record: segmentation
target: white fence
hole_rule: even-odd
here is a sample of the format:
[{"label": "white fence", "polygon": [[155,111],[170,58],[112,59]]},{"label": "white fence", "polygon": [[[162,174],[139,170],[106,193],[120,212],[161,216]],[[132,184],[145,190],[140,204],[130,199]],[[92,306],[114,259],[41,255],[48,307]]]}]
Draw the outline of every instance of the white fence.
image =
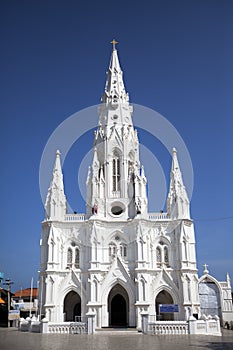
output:
[{"label": "white fence", "polygon": [[66,322],[56,323],[48,322],[47,318],[40,321],[35,318],[30,319],[30,318],[25,319],[21,318],[19,324],[19,330],[25,332],[47,333],[54,334],[93,334],[95,330],[94,319],[95,315],[89,314],[85,321],[83,320],[79,322]]},{"label": "white fence", "polygon": [[48,323],[48,333],[65,334],[83,334],[87,333],[87,323],[83,322],[65,322],[61,323]]},{"label": "white fence", "polygon": [[182,335],[189,334],[188,326],[188,322],[184,321],[155,321],[157,322],[153,323],[148,322],[148,333],[151,334],[163,334],[178,335]]},{"label": "white fence", "polygon": [[217,316],[212,317],[203,315],[199,321],[191,315],[188,321],[156,321],[156,317],[154,315],[150,315],[146,312],[141,312],[142,320],[142,332],[147,334],[164,335],[176,335],[197,334],[210,335],[221,336],[221,331],[219,317]]},{"label": "white fence", "polygon": [[189,323],[190,334],[199,334],[214,335],[218,336],[221,335],[221,331],[219,318],[218,316],[214,316],[213,319],[211,316],[207,317],[203,315],[202,319],[198,320],[196,320],[190,316]]}]

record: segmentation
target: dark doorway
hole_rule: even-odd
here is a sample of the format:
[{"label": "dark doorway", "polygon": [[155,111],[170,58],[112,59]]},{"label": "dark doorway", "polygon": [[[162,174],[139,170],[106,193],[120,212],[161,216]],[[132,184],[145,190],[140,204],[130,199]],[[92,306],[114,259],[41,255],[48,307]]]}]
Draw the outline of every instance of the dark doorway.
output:
[{"label": "dark doorway", "polygon": [[118,294],[114,296],[111,302],[111,326],[126,326],[127,321],[126,318],[126,302],[123,296],[119,294]]},{"label": "dark doorway", "polygon": [[173,300],[171,296],[167,291],[163,290],[157,295],[156,300],[156,310],[157,320],[174,320],[174,313],[161,313],[160,315],[159,308],[159,304],[173,304]]},{"label": "dark doorway", "polygon": [[64,300],[64,310],[63,308],[64,316],[64,321],[78,321],[81,316],[81,299],[79,295],[76,292],[72,291],[66,295],[66,296]]},{"label": "dark doorway", "polygon": [[109,322],[109,326],[114,327],[126,327],[128,324],[128,314],[129,304],[128,295],[126,291],[121,285],[117,284],[118,285],[114,286],[109,294],[108,300]]}]

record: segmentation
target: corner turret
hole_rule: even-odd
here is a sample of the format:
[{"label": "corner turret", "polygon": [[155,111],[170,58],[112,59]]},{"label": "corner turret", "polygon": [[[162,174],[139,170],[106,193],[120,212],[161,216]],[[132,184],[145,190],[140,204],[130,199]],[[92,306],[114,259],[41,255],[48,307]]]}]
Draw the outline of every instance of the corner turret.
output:
[{"label": "corner turret", "polygon": [[177,156],[177,152],[175,148],[173,148],[172,153],[172,164],[170,176],[170,184],[169,191],[167,199],[167,210],[168,214],[171,219],[190,219],[190,204],[186,190],[183,182],[182,175],[179,164]]},{"label": "corner turret", "polygon": [[67,211],[67,205],[66,198],[64,192],[63,176],[61,167],[60,152],[58,149],[56,153],[56,158],[55,162],[52,176],[52,180],[49,188],[48,191],[45,203],[45,219],[50,220],[64,220],[65,215]]}]

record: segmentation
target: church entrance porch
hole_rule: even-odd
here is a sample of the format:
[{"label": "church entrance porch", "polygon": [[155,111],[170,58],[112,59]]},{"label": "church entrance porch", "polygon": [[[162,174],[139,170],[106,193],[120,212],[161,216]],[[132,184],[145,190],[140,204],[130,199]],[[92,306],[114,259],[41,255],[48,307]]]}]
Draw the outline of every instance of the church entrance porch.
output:
[{"label": "church entrance porch", "polygon": [[167,291],[163,290],[157,295],[156,300],[156,304],[155,302],[156,310],[157,320],[159,321],[168,320],[166,321],[170,320],[168,321],[174,320],[174,314],[172,313],[160,313],[159,306],[161,304],[173,304],[173,300],[171,296]]},{"label": "church entrance porch", "polygon": [[121,285],[117,284],[111,290],[108,297],[108,302],[109,322],[109,326],[112,327],[124,327],[128,326],[129,320],[129,300],[128,295],[126,291]]},{"label": "church entrance porch", "polygon": [[74,291],[70,291],[66,296],[64,300],[64,306],[63,310],[64,316],[64,321],[68,321],[72,322],[73,321],[80,321],[81,315],[81,299],[79,295],[75,292]]}]

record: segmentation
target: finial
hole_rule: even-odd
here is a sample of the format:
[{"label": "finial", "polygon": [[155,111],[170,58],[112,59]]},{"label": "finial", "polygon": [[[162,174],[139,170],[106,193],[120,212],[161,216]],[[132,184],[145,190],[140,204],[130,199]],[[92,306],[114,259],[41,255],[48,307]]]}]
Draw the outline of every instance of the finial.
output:
[{"label": "finial", "polygon": [[113,46],[113,51],[116,50],[116,46],[115,48],[116,44],[118,44],[118,43],[114,38],[111,42],[111,43]]},{"label": "finial", "polygon": [[141,176],[144,177],[145,177],[145,175],[144,166],[142,164],[141,169]]},{"label": "finial", "polygon": [[228,272],[227,271],[226,280],[228,284],[228,287],[231,288],[231,282],[230,277]]},{"label": "finial", "polygon": [[208,266],[209,265],[205,264],[203,265],[204,269],[203,273],[206,274],[210,273],[209,272],[207,268]]},{"label": "finial", "polygon": [[56,151],[56,156],[60,157],[61,154],[59,150]]},{"label": "finial", "polygon": [[177,151],[175,147],[173,147],[172,151],[173,153],[177,153]]}]

